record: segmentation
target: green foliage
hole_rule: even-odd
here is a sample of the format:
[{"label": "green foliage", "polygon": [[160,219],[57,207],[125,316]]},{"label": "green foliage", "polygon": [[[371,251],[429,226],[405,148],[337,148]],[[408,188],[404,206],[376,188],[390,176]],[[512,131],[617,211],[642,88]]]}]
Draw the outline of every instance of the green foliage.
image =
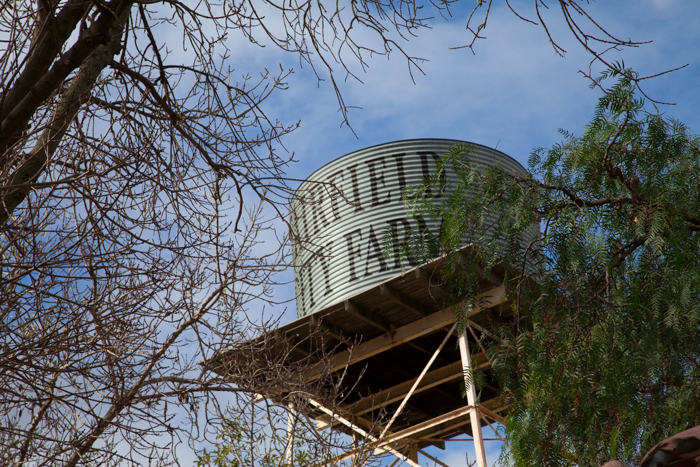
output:
[{"label": "green foliage", "polygon": [[198,456],[197,467],[239,467],[256,464],[262,467],[271,467],[280,465],[280,454],[277,444],[283,446],[283,441],[275,436],[272,445],[266,434],[258,427],[249,423],[241,423],[239,419],[223,421],[220,433],[216,436],[217,442],[214,449],[210,451],[204,449]]},{"label": "green foliage", "polygon": [[[227,411],[227,417],[221,420],[217,430],[216,442],[213,447],[197,451],[197,467],[287,467],[316,465],[333,457],[339,451],[349,449],[348,443],[339,442],[337,433],[330,430],[322,434],[314,429],[307,417],[293,410],[293,445],[291,463],[284,457],[289,441],[288,434],[289,408],[284,406],[269,405],[262,401],[258,401],[252,395],[238,395],[238,405],[247,407],[246,411]],[[347,462],[339,462],[337,466],[345,466]]]},{"label": "green foliage", "polygon": [[[597,465],[612,458],[632,463],[661,438],[700,423],[700,152],[698,140],[679,122],[645,110],[645,102],[634,94],[633,71],[625,70],[626,76],[613,71],[602,77],[619,80],[600,100],[593,117],[580,137],[562,131],[565,140],[550,149],[535,149],[530,159],[531,177],[517,177],[498,166],[484,171],[474,170],[468,160],[469,147],[457,147],[444,158],[444,164],[451,164],[461,180],[440,206],[421,200],[419,188],[408,201],[413,212],[445,219],[440,244],[449,253],[453,290],[468,296],[475,294],[478,268],[488,275],[500,271],[514,298],[513,315],[506,325],[494,323],[488,346],[506,403],[511,404],[507,429],[511,461],[516,465]],[[468,256],[457,252],[456,248],[471,243]]]},{"label": "green foliage", "polygon": [[[217,436],[217,442],[213,450],[203,449],[198,455],[197,467],[245,467],[249,466],[268,467],[277,467],[284,466],[284,451],[287,442],[286,431],[281,431],[270,426],[266,426],[259,420],[253,424],[247,423],[241,423],[239,419],[223,421],[221,431]],[[293,465],[304,465],[313,464],[315,460],[307,449],[306,443],[301,439],[296,439],[293,454]]]}]

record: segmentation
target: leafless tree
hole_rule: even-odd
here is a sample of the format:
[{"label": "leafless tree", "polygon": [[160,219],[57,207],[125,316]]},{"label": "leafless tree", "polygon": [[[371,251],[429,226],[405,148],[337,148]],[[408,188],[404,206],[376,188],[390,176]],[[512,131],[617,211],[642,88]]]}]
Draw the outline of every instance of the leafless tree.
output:
[{"label": "leafless tree", "polygon": [[641,47],[652,42],[634,40],[620,35],[608,25],[604,24],[590,12],[590,0],[534,0],[531,4],[531,9],[526,9],[521,5],[514,6],[509,0],[477,0],[466,22],[466,27],[471,39],[465,44],[454,48],[466,48],[473,51],[477,41],[487,39],[484,34],[493,6],[504,3],[511,12],[522,21],[542,29],[555,53],[563,57],[567,52],[563,45],[563,38],[555,36],[551,29],[553,17],[564,23],[565,29],[573,35],[574,42],[589,54],[591,58],[587,67],[580,69],[580,73],[591,81],[594,85],[605,93],[605,89],[598,82],[596,73],[601,70],[594,71],[596,66],[615,71],[626,76],[639,90],[645,97],[656,103],[664,103],[654,99],[646,94],[642,86],[644,81],[687,67],[687,63],[672,69],[660,70],[650,74],[636,74],[625,68],[624,62],[610,59],[609,52]]},{"label": "leafless tree", "polygon": [[[181,436],[192,428],[174,424],[172,404],[184,404],[195,414],[202,399],[216,391],[251,391],[255,388],[220,384],[220,377],[202,372],[198,362],[211,353],[211,347],[252,337],[256,326],[244,313],[252,299],[270,299],[274,273],[288,262],[283,238],[276,238],[275,216],[263,217],[263,207],[276,209],[288,192],[281,169],[286,162],[273,152],[273,142],[292,128],[266,118],[259,106],[282,83],[285,73],[265,73],[259,82],[234,78],[217,55],[229,30],[251,34],[254,27],[265,27],[253,4],[188,6],[174,1],[156,11],[134,1],[7,3],[3,6],[2,96],[0,100],[2,184],[2,245],[2,354],[0,362],[0,439],[3,464],[87,464],[164,459],[173,442],[154,442],[159,434]],[[293,36],[276,39],[281,47],[307,54],[304,33],[316,34],[313,24],[291,23],[303,10],[283,11]],[[170,27],[180,30],[188,64],[157,36],[170,33]]]},{"label": "leafless tree", "polygon": [[[220,348],[249,340],[270,326],[247,312],[273,299],[274,274],[288,264],[283,207],[290,191],[283,170],[289,159],[274,151],[279,138],[295,128],[264,115],[260,104],[285,85],[286,70],[264,70],[258,78],[231,69],[228,57],[231,36],[271,45],[296,55],[313,66],[337,88],[336,75],[352,73],[349,61],[364,67],[368,56],[396,51],[415,67],[420,61],[403,52],[400,41],[428,23],[416,1],[367,0],[334,4],[299,0],[196,1],[58,0],[20,0],[0,2],[0,399],[0,465],[82,465],[126,462],[164,464],[175,462],[175,445],[200,436],[197,415],[219,417],[223,412],[216,394],[262,392],[258,379],[204,371],[199,363]],[[272,364],[262,379],[291,391],[301,390],[299,378]],[[192,415],[191,423],[182,423],[172,405],[183,407]],[[338,92],[339,106],[346,116],[342,98]]]},{"label": "leafless tree", "polygon": [[[299,377],[270,364],[259,379],[206,372],[199,363],[221,347],[242,342],[266,331],[270,325],[248,311],[273,299],[274,274],[288,265],[288,252],[284,231],[284,205],[290,191],[282,171],[289,160],[274,151],[280,137],[294,129],[264,115],[260,106],[274,91],[285,86],[286,71],[265,71],[256,79],[228,67],[228,36],[270,43],[324,69],[323,74],[335,83],[335,68],[351,57],[364,65],[364,55],[398,49],[389,32],[412,30],[421,24],[415,13],[377,2],[352,3],[348,11],[314,2],[162,2],[114,0],[3,1],[0,16],[0,299],[0,465],[65,465],[112,464],[124,461],[167,464],[175,460],[175,444],[201,436],[197,415],[217,417],[223,412],[216,394],[263,391],[255,381],[274,381],[275,391],[298,390]],[[371,50],[355,41],[354,31],[368,32],[377,34],[379,49]],[[192,416],[191,423],[182,423],[174,406],[184,407]],[[250,354],[238,364],[246,369]]]}]

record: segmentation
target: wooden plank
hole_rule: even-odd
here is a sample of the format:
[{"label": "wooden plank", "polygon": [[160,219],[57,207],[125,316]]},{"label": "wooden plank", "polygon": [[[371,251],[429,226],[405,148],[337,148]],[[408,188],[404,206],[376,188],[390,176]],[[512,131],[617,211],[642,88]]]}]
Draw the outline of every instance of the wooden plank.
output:
[{"label": "wooden plank", "polygon": [[[341,352],[333,356],[328,363],[322,362],[316,365],[309,376],[309,380],[313,381],[326,371],[335,372],[347,366],[364,360],[382,352],[395,347],[419,337],[433,332],[456,321],[455,312],[464,305],[460,303],[437,312],[371,340],[358,345],[353,349]],[[505,300],[505,287],[498,287],[476,296],[477,304],[468,316],[473,316],[484,309],[492,307]]]}]

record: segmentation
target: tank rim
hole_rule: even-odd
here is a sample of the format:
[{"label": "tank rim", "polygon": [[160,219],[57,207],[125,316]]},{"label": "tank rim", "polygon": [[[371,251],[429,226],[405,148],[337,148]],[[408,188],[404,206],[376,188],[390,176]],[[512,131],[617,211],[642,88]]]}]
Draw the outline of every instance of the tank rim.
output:
[{"label": "tank rim", "polygon": [[481,144],[459,139],[441,138],[410,138],[406,139],[391,141],[380,143],[350,152],[340,156],[328,162],[315,170],[303,180],[295,190],[290,202],[294,201],[297,194],[303,186],[306,183],[316,174],[330,165],[338,162],[342,159],[349,157],[357,153],[362,152],[389,145],[400,143],[423,141],[438,141],[443,142],[464,143],[480,147],[488,150],[497,152],[501,155],[506,157],[527,171],[527,169],[518,161],[513,157],[497,149]]}]

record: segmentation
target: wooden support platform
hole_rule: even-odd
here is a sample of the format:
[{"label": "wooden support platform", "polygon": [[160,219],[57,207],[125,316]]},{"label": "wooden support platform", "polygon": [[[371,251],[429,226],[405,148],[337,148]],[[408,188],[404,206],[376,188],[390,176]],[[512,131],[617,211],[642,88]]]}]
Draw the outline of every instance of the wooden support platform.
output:
[{"label": "wooden support platform", "polygon": [[[503,423],[508,409],[500,405],[495,381],[490,381],[490,363],[482,350],[474,346],[474,337],[482,333],[486,313],[508,315],[506,288],[499,283],[483,279],[476,306],[467,314],[472,330],[461,335],[457,332],[445,339],[464,306],[457,298],[452,300],[439,288],[440,262],[436,261],[417,268],[311,315],[302,317],[276,330],[283,337],[281,341],[294,343],[295,353],[300,360],[314,354],[313,342],[309,337],[321,330],[325,336],[323,341],[327,349],[336,349],[329,359],[316,364],[307,375],[309,382],[331,372],[344,371],[344,400],[331,413],[317,403],[315,414],[319,424],[351,434],[363,432],[366,441],[375,443],[374,449],[399,455],[406,462],[414,454],[431,445],[443,447],[445,441],[465,434],[471,436],[493,421]],[[484,371],[489,385],[483,389],[478,411],[473,411],[475,402],[462,397],[460,386],[464,386],[464,365],[458,342],[460,338],[476,352],[470,357],[472,368]],[[236,349],[224,349],[205,364],[214,371],[224,372],[227,359],[233,358]],[[426,365],[444,340],[444,346],[427,370]],[[387,420],[395,418],[390,432],[385,433]],[[348,342],[357,343],[351,349]]]}]

